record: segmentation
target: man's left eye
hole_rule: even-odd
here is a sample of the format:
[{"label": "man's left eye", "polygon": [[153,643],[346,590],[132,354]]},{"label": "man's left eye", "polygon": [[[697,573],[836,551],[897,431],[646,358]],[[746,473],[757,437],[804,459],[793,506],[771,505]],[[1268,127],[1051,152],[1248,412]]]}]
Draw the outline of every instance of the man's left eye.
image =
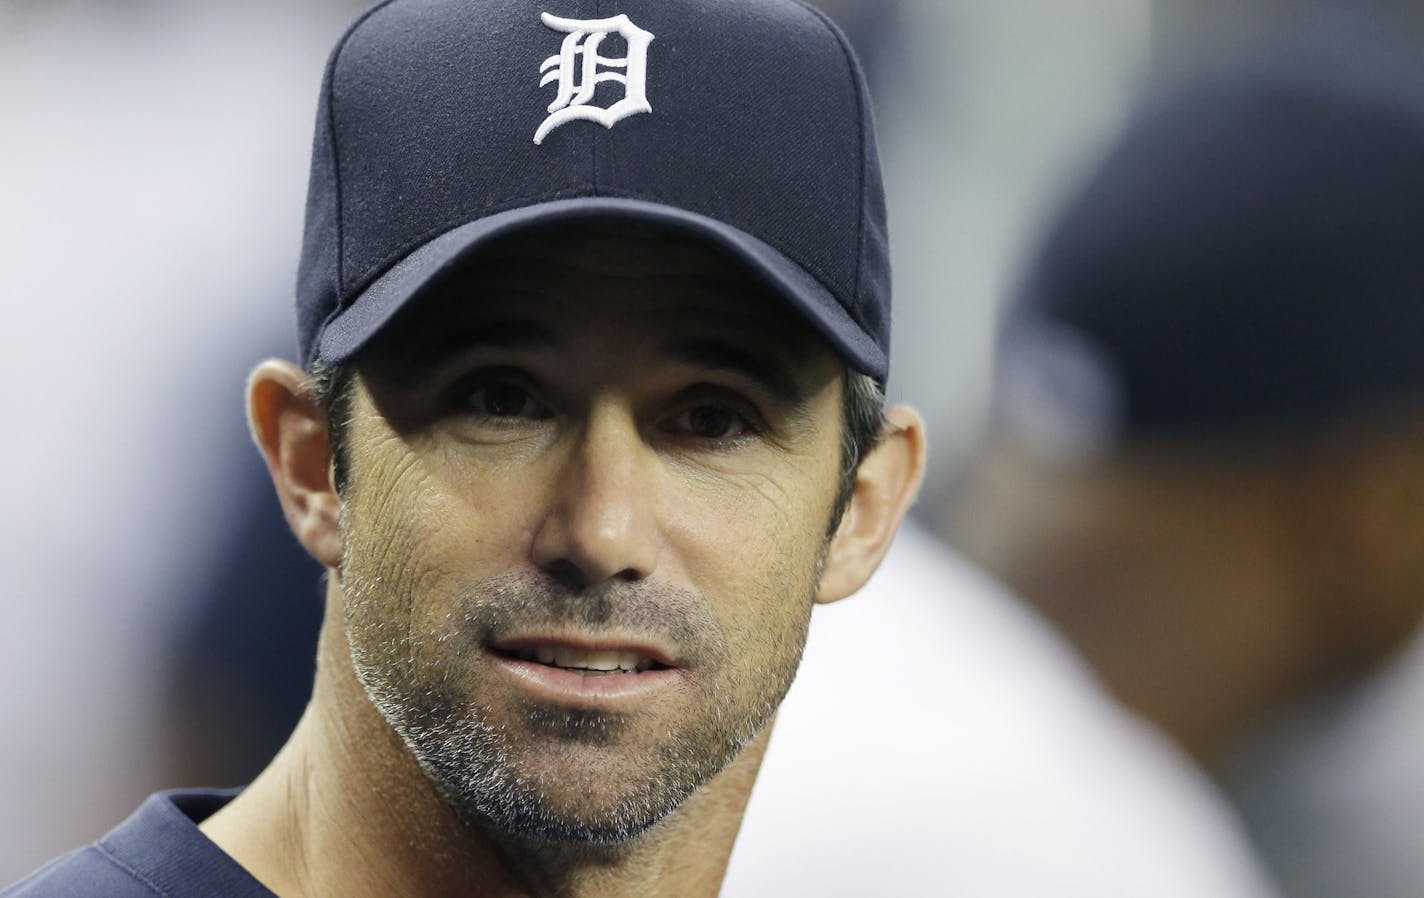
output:
[{"label": "man's left eye", "polygon": [[745,416],[726,406],[711,404],[698,404],[690,407],[677,415],[673,420],[673,429],[700,439],[713,440],[728,440],[755,430]]},{"label": "man's left eye", "polygon": [[470,392],[466,400],[469,406],[477,411],[496,418],[534,418],[547,417],[547,411],[523,388],[515,384],[503,383],[493,383],[479,386]]}]

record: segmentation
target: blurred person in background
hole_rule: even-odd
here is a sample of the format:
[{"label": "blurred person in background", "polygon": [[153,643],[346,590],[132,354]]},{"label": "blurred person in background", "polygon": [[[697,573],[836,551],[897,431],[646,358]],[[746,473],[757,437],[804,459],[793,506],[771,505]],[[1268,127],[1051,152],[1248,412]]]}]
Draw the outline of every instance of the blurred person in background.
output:
[{"label": "blurred person in background", "polygon": [[1424,649],[1417,624],[1424,609],[1424,174],[1424,70],[1414,52],[1383,37],[1379,24],[1341,19],[1330,29],[1178,88],[1146,108],[1050,230],[1006,324],[997,382],[994,426],[952,505],[950,531],[964,551],[1060,625],[1125,704],[1168,733],[1223,784],[1288,894],[1322,898],[1417,895],[1424,891],[1424,755]]}]

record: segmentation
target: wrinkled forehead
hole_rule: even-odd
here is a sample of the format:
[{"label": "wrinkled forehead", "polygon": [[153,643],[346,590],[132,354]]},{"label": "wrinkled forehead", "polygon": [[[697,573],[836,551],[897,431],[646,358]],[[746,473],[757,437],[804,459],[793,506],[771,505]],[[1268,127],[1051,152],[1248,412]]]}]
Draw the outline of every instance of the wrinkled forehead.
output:
[{"label": "wrinkled forehead", "polygon": [[449,333],[494,320],[529,319],[573,339],[591,329],[624,331],[628,340],[641,340],[671,331],[699,332],[773,352],[793,362],[811,363],[834,352],[803,317],[746,266],[710,243],[668,229],[625,221],[589,221],[528,230],[497,241],[439,281],[396,320],[373,348],[375,355],[405,354],[441,340]]}]

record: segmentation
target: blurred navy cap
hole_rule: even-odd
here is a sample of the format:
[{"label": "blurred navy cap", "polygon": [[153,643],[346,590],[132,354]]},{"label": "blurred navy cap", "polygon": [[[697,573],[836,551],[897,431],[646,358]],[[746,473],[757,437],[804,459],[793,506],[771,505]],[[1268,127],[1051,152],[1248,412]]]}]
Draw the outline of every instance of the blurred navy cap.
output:
[{"label": "blurred navy cap", "polygon": [[518,230],[591,217],[628,219],[664,225],[708,241],[746,265],[797,309],[853,367],[883,381],[888,369],[890,290],[884,195],[864,80],[844,38],[824,15],[796,0],[389,0],[368,11],[344,36],[330,57],[320,98],[297,297],[302,362],[347,363],[402,307],[493,238]]},{"label": "blurred navy cap", "polygon": [[996,401],[1009,418],[1031,418],[1068,441],[1088,444],[1126,433],[1223,430],[1280,423],[1310,423],[1372,404],[1424,395],[1424,70],[1414,54],[1395,47],[1369,27],[1306,37],[1260,59],[1181,86],[1146,108],[1050,229],[1008,316],[1000,353]]}]

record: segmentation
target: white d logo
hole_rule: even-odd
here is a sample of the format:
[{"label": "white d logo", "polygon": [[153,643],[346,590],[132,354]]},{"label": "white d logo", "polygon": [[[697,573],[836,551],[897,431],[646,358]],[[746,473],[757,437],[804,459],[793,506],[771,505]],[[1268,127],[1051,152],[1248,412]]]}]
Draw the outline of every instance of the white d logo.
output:
[{"label": "white d logo", "polygon": [[[539,69],[543,73],[541,87],[557,81],[559,94],[548,108],[549,115],[536,131],[534,142],[539,145],[551,131],[568,122],[581,119],[602,123],[606,128],[631,115],[653,111],[646,95],[646,74],[647,52],[654,35],[634,25],[626,15],[596,20],[579,20],[560,18],[544,12],[541,17],[545,25],[554,30],[567,34],[560,53],[545,60]],[[623,97],[607,108],[593,105],[597,85],[603,82],[614,82],[624,85]],[[627,57],[607,58],[599,55],[599,47],[609,35],[620,35],[627,43]]]}]

